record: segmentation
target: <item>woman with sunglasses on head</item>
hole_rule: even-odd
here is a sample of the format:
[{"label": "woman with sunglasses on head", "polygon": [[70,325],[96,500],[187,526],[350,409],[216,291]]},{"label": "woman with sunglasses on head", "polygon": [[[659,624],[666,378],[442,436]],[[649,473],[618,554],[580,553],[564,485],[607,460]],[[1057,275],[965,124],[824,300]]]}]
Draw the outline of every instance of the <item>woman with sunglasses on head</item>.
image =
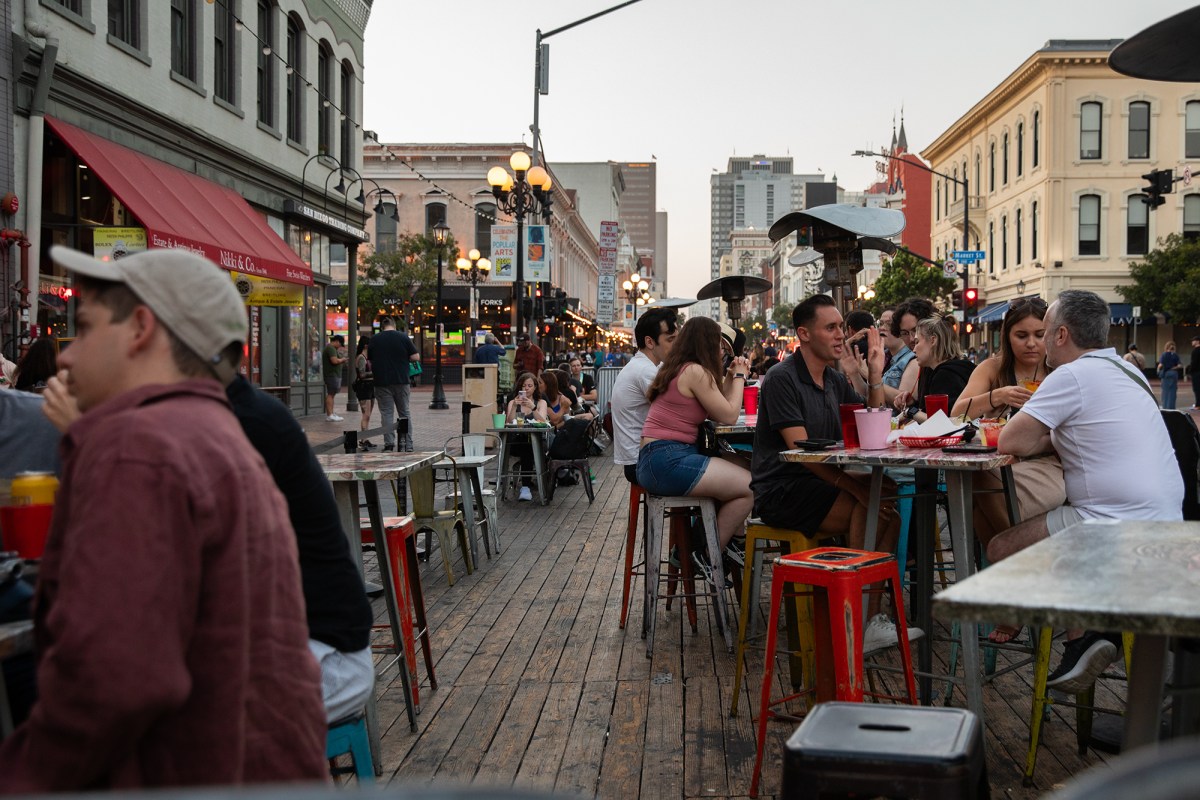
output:
[{"label": "woman with sunglasses on head", "polygon": [[[1023,406],[1050,370],[1045,359],[1045,317],[1048,305],[1039,298],[1024,298],[1012,302],[1003,320],[999,352],[979,365],[953,408],[954,415],[964,415],[969,419],[1010,415]],[[1021,519],[1028,519],[1065,504],[1066,488],[1062,465],[1057,456],[1051,456],[1022,460],[1012,465],[1018,508]],[[1011,526],[1002,489],[1000,470],[974,473],[975,505],[973,521],[976,536],[985,548],[993,537]],[[1021,629],[1008,626],[997,626],[988,638],[998,643],[1010,641]]]},{"label": "woman with sunglasses on head", "polygon": [[[637,469],[638,483],[649,493],[665,496],[687,496],[712,497],[718,502],[717,525],[720,545],[723,550],[742,529],[753,505],[749,469],[721,457],[701,455],[696,443],[701,426],[707,418],[726,425],[736,422],[740,413],[743,390],[750,365],[748,358],[734,355],[728,370],[722,369],[723,339],[719,324],[706,317],[694,317],[683,325],[647,393],[651,406],[643,429]],[[710,583],[715,583],[710,564],[696,553],[697,564]]]}]

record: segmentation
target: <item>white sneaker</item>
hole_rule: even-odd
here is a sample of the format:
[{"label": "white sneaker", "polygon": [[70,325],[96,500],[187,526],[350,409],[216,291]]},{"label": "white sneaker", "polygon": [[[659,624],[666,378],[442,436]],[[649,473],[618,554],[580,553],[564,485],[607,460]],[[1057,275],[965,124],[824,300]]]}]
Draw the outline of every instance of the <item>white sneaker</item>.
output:
[{"label": "white sneaker", "polygon": [[[863,640],[863,653],[867,654],[879,650],[897,646],[897,632],[896,625],[884,614],[877,614],[870,619],[864,631]],[[922,637],[925,633],[919,628],[911,627],[907,629],[909,642],[914,641]]]},{"label": "white sneaker", "polygon": [[519,493],[518,500],[521,501],[532,501],[532,494],[530,488],[526,486],[522,486]]},{"label": "white sneaker", "polygon": [[344,420],[344,417],[334,414],[326,416],[327,421],[339,422]]}]

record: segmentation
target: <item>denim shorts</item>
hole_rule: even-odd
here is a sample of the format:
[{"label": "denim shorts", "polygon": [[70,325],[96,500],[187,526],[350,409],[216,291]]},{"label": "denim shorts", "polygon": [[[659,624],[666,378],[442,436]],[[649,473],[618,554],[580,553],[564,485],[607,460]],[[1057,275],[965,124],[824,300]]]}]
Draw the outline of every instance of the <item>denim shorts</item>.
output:
[{"label": "denim shorts", "polygon": [[637,468],[638,484],[650,493],[661,496],[689,496],[707,469],[710,458],[700,454],[694,444],[663,439],[651,442],[640,448]]}]

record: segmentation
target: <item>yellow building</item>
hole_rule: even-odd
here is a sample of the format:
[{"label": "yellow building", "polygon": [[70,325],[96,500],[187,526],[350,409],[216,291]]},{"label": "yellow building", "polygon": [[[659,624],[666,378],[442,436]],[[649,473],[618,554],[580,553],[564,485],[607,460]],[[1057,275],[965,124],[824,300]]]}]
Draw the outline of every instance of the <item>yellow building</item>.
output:
[{"label": "yellow building", "polygon": [[[934,176],[931,245],[937,258],[957,249],[986,250],[986,259],[971,268],[971,284],[981,289],[980,322],[998,322],[1009,299],[1037,294],[1049,302],[1067,288],[1093,290],[1112,304],[1114,327],[1109,339],[1120,350],[1135,337],[1132,313],[1114,287],[1129,282],[1129,268],[1168,234],[1200,235],[1200,185],[1178,182],[1164,204],[1152,211],[1141,199],[1145,172],[1172,168],[1181,177],[1190,159],[1200,163],[1200,85],[1146,81],[1120,75],[1108,67],[1108,55],[1120,40],[1050,40],[921,152],[937,171],[967,182],[970,196],[955,182]],[[1139,319],[1136,336],[1143,353],[1158,353],[1166,339],[1188,340],[1196,329],[1174,330],[1158,318]],[[963,247],[963,215],[969,201],[970,247]],[[998,324],[988,328],[992,347],[998,340]]]}]

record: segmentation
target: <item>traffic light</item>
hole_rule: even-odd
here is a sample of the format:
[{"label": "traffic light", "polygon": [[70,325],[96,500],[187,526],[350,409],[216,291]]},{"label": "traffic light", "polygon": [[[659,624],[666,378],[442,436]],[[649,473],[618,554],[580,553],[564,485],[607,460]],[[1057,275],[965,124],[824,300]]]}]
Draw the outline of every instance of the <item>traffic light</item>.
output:
[{"label": "traffic light", "polygon": [[532,298],[526,297],[522,298],[521,307],[523,318],[530,318],[533,314],[533,302]]},{"label": "traffic light", "polygon": [[964,295],[963,290],[957,289],[952,291],[952,307],[957,310],[964,310]]},{"label": "traffic light", "polygon": [[974,312],[977,308],[979,300],[979,292],[977,288],[969,287],[962,292],[963,302],[962,308],[966,313]]},{"label": "traffic light", "polygon": [[1142,201],[1152,210],[1166,202],[1162,195],[1173,192],[1174,178],[1174,173],[1172,169],[1152,170],[1141,177],[1147,181],[1147,186],[1143,188]]},{"label": "traffic light", "polygon": [[811,228],[808,226],[802,226],[796,230],[797,238],[797,246],[806,247],[811,246]]}]

